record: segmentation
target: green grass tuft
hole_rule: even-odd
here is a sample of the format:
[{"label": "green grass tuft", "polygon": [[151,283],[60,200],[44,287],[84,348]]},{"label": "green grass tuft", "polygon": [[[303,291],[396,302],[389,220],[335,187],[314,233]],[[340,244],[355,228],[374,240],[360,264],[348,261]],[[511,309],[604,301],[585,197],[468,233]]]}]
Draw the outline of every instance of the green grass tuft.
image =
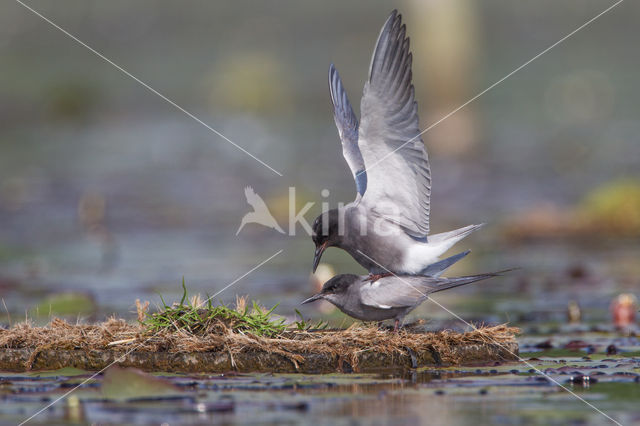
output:
[{"label": "green grass tuft", "polygon": [[249,305],[243,301],[234,309],[222,304],[214,306],[208,296],[204,303],[199,303],[197,297],[189,300],[186,285],[182,280],[183,294],[180,302],[169,305],[161,298],[163,306],[160,311],[147,316],[141,323],[152,333],[164,330],[181,330],[197,335],[220,332],[230,329],[234,332],[254,334],[258,336],[275,337],[287,329],[284,319],[274,319],[272,314],[277,305],[268,310],[253,302]]},{"label": "green grass tuft", "polygon": [[298,331],[322,330],[328,328],[328,323],[324,321],[318,321],[314,326],[309,322],[305,321],[304,317],[298,309],[295,309],[295,313],[300,319],[299,321],[295,321],[293,324]]}]

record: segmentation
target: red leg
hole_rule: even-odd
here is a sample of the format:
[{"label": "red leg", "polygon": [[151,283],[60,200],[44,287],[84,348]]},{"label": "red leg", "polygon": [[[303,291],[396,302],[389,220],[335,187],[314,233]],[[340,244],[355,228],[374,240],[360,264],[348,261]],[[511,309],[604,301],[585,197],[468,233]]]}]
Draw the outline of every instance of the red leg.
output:
[{"label": "red leg", "polygon": [[395,330],[393,331],[397,333],[399,330],[399,319],[395,319],[394,329]]}]

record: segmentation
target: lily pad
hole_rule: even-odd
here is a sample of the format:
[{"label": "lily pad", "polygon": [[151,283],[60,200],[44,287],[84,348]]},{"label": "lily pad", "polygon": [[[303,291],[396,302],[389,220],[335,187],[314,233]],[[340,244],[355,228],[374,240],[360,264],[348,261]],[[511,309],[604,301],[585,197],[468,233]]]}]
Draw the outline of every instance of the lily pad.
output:
[{"label": "lily pad", "polygon": [[133,368],[122,368],[115,365],[106,370],[102,383],[101,391],[103,396],[108,399],[121,400],[156,398],[181,395],[182,391],[166,380],[141,371]]}]

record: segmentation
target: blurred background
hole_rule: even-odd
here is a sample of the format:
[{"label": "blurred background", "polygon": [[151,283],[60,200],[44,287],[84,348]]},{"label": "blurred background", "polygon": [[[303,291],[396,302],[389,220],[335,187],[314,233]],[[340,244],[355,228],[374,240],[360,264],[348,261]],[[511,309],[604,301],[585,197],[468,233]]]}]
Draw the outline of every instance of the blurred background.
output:
[{"label": "blurred background", "polygon": [[[280,302],[276,312],[287,316],[331,274],[365,272],[339,249],[327,250],[320,276],[309,280],[314,245],[300,225],[293,237],[250,223],[236,236],[242,215],[250,211],[243,191],[249,185],[265,200],[283,229],[288,230],[289,187],[296,187],[296,206],[316,202],[305,216],[310,223],[321,210],[320,202],[350,202],[356,190],[341,151],[327,88],[327,70],[332,61],[339,70],[356,112],[377,34],[393,7],[405,15],[414,55],[414,77],[422,128],[429,126],[612,4],[606,1],[417,1],[384,2],[298,1],[267,2],[69,1],[30,1],[29,5],[283,174],[282,178],[15,2],[0,4],[0,297],[0,319],[4,324],[28,317],[45,323],[52,314],[97,321],[112,313],[134,320],[135,298],[159,303],[158,292],[169,302],[179,297],[182,277],[192,293],[213,294],[278,251],[283,252],[215,298],[228,302],[243,294],[270,306]],[[471,247],[473,253],[449,272],[457,274],[521,267],[510,276],[443,294],[435,299],[468,320],[510,323],[521,326],[572,321],[591,323],[611,322],[610,306],[623,294],[632,305],[640,280],[640,142],[637,22],[640,4],[625,2],[426,133],[424,137],[433,167],[432,230],[438,232],[485,221],[488,226],[457,245],[451,253]],[[427,302],[412,317],[430,317],[434,327],[454,323],[450,315]],[[323,305],[304,307],[303,314],[345,324],[345,317]]]}]

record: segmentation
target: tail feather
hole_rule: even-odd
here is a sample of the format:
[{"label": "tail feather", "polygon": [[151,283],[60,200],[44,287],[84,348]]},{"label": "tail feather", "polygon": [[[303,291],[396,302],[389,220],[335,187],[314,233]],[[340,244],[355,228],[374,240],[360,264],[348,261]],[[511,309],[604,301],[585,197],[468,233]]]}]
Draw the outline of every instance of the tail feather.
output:
[{"label": "tail feather", "polygon": [[467,250],[439,261],[432,264],[423,269],[418,275],[423,275],[435,277],[439,277],[444,271],[457,262],[469,254],[472,250]]},{"label": "tail feather", "polygon": [[479,281],[494,277],[503,275],[508,272],[515,270],[513,268],[505,270],[489,273],[480,274],[460,277],[448,278],[441,278],[442,281],[443,282],[430,292],[433,293],[457,287]]},{"label": "tail feather", "polygon": [[428,243],[430,244],[441,243],[445,241],[451,240],[451,245],[452,245],[464,238],[476,230],[484,226],[484,222],[480,224],[471,225],[461,228],[455,230],[428,236]]}]

